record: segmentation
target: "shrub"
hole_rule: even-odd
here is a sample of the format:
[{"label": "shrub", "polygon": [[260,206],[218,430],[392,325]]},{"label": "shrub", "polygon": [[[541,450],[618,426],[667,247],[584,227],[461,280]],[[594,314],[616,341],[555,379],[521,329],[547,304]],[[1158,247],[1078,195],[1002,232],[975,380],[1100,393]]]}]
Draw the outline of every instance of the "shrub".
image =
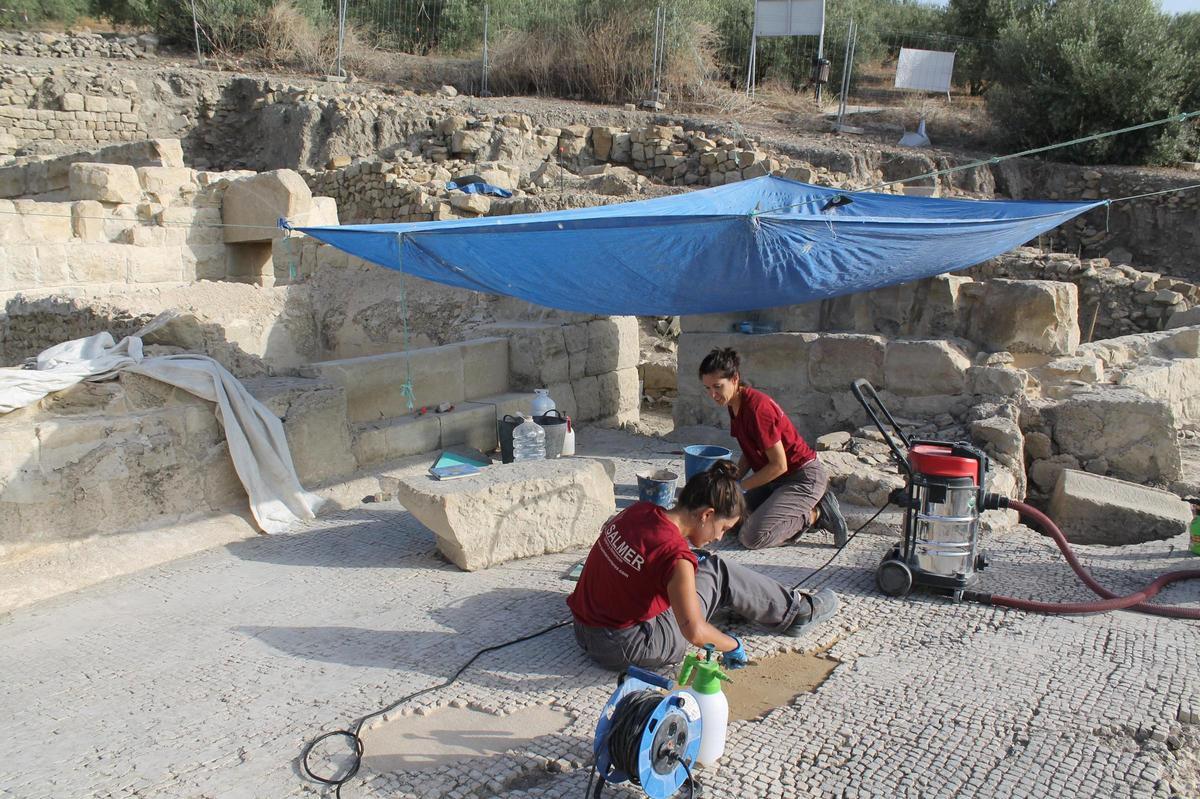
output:
[{"label": "shrub", "polygon": [[[1061,0],[1044,12],[1014,23],[1005,30],[997,50],[997,83],[985,98],[997,127],[1013,149],[1023,149],[1086,136],[1166,117],[1179,111],[1184,89],[1185,58],[1170,33],[1170,19],[1159,11],[1155,0],[1107,0],[1101,4],[1084,0]],[[1055,157],[1081,162],[1152,163],[1176,160],[1187,135],[1176,125],[1108,138],[1057,151]]]},{"label": "shrub", "polygon": [[9,26],[20,28],[30,24],[37,24],[49,21],[71,24],[77,19],[89,13],[89,0],[6,0],[0,8],[0,21]]}]

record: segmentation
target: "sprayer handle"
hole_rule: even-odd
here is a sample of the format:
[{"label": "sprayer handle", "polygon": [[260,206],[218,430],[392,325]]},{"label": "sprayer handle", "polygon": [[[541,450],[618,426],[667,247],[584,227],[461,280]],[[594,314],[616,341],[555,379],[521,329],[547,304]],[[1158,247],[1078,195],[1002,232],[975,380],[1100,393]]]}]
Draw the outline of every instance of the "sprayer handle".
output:
[{"label": "sprayer handle", "polygon": [[672,680],[654,673],[635,666],[629,666],[626,670],[626,674],[641,681],[661,688],[665,690],[671,690],[673,686]]}]

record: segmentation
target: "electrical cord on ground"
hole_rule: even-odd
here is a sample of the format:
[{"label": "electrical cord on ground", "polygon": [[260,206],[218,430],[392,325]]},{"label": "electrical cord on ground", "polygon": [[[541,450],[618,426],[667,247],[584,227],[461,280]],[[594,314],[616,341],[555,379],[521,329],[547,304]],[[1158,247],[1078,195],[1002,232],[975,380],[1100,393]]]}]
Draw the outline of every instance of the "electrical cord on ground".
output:
[{"label": "electrical cord on ground", "polygon": [[[533,639],[568,625],[572,620],[567,619],[535,632],[504,642],[480,649],[449,678],[442,683],[419,690],[398,699],[384,707],[358,719],[349,729],[341,729],[322,734],[308,743],[302,751],[301,761],[304,772],[310,779],[327,786],[335,786],[335,797],[341,798],[341,788],[357,774],[361,766],[364,747],[360,734],[363,727],[367,721],[384,714],[413,699],[451,685],[482,655]],[[351,764],[340,777],[324,777],[315,773],[310,766],[309,758],[314,748],[321,742],[334,737],[344,737],[352,742],[355,750]]]},{"label": "electrical cord on ground", "polygon": [[806,576],[792,588],[793,592],[801,587],[831,564],[860,532],[872,523],[891,504],[890,500],[884,503],[869,519],[848,536],[846,542],[840,546],[836,548],[832,555],[820,566]]}]

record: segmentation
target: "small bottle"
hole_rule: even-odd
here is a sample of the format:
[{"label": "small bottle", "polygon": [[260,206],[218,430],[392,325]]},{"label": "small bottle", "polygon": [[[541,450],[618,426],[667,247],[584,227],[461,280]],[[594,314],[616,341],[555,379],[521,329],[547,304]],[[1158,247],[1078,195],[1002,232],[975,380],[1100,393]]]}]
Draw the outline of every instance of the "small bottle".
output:
[{"label": "small bottle", "polygon": [[575,432],[573,422],[569,416],[566,419],[566,427],[561,454],[564,457],[575,455]]},{"label": "small bottle", "polygon": [[549,390],[544,388],[534,390],[534,397],[532,403],[532,416],[536,418],[545,415],[550,411],[555,409],[555,403],[549,394]]},{"label": "small bottle", "polygon": [[546,458],[545,440],[545,432],[543,428],[530,418],[525,417],[522,413],[523,421],[517,425],[513,432],[513,461],[537,460]]},{"label": "small bottle", "polygon": [[1191,506],[1194,517],[1189,527],[1190,539],[1190,552],[1196,555],[1200,555],[1200,497],[1193,497],[1188,500]]},{"label": "small bottle", "polygon": [[686,690],[696,698],[701,710],[701,740],[697,761],[707,767],[712,768],[724,753],[729,712],[727,699],[721,689],[720,682],[730,680],[722,671],[717,661],[713,660],[714,647],[710,644],[705,646],[706,656],[703,661],[694,653],[690,653],[685,657],[678,682],[683,687],[691,677],[692,683]]}]

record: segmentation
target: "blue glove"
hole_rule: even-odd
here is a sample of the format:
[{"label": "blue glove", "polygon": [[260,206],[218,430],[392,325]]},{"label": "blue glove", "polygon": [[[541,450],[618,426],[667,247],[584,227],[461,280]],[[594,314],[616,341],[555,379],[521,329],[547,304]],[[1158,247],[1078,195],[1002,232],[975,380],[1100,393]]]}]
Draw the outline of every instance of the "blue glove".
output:
[{"label": "blue glove", "polygon": [[742,642],[737,636],[730,635],[737,644],[736,648],[722,654],[722,664],[728,670],[734,670],[742,668],[748,665],[748,656],[744,649]]}]

